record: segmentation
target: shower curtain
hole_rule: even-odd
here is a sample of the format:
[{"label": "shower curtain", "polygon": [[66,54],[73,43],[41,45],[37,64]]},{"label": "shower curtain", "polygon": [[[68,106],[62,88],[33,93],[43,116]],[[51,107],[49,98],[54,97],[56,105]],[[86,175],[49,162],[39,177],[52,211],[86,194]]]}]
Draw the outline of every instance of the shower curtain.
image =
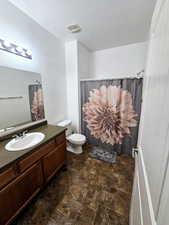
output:
[{"label": "shower curtain", "polygon": [[136,78],[132,79],[122,79],[100,80],[94,80],[82,81],[80,82],[81,90],[81,130],[83,134],[87,137],[87,142],[94,146],[98,146],[102,148],[107,151],[114,151],[118,153],[125,153],[131,155],[132,153],[132,148],[137,146],[138,131],[140,118],[141,109],[142,93],[142,78],[139,79]]},{"label": "shower curtain", "polygon": [[36,84],[34,85],[29,85],[29,95],[30,107],[31,117],[32,121],[35,121],[40,120],[45,118],[44,108],[43,95],[42,86],[40,84]]}]

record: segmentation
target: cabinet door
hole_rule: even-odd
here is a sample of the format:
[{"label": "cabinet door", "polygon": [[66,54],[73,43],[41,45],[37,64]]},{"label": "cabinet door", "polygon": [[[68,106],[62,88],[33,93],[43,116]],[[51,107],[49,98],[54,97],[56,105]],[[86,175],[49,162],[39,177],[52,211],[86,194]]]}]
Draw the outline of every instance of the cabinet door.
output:
[{"label": "cabinet door", "polygon": [[66,160],[66,143],[62,143],[64,144],[59,145],[56,149],[46,155],[43,160],[44,174],[46,181],[47,182],[56,172],[65,162]]},{"label": "cabinet door", "polygon": [[17,177],[19,169],[18,170],[18,165],[13,165],[15,166],[12,166],[4,171],[0,173],[0,189],[1,189],[10,182]]},{"label": "cabinet door", "polygon": [[9,224],[9,223],[21,210],[37,193],[39,191],[43,181],[42,175],[42,171],[40,162],[38,162],[31,167],[20,176],[16,179],[12,181],[9,185],[0,190],[0,225],[4,225]]}]

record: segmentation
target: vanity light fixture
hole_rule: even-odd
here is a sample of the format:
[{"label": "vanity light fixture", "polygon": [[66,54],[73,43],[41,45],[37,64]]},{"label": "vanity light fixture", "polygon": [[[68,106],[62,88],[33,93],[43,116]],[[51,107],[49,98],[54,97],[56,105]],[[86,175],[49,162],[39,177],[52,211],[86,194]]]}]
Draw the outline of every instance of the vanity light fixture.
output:
[{"label": "vanity light fixture", "polygon": [[2,39],[0,39],[0,50],[1,50],[15,54],[19,56],[21,56],[25,58],[32,59],[32,53],[31,51],[21,47]]}]

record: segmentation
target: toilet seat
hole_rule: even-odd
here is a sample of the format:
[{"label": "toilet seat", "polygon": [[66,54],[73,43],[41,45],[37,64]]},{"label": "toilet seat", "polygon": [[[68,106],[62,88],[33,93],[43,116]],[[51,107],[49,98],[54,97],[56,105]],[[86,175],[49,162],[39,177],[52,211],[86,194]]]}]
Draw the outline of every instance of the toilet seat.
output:
[{"label": "toilet seat", "polygon": [[80,145],[84,143],[85,143],[86,139],[86,137],[84,135],[75,133],[76,134],[73,134],[67,137],[67,140],[74,144],[79,144]]}]

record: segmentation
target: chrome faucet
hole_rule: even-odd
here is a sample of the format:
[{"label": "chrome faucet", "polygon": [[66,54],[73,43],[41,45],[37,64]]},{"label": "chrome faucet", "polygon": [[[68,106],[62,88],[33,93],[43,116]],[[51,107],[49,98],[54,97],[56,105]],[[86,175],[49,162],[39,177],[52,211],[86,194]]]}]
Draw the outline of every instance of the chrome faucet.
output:
[{"label": "chrome faucet", "polygon": [[12,138],[14,138],[16,140],[20,138],[20,136],[18,135],[13,135]]},{"label": "chrome faucet", "polygon": [[15,138],[15,140],[19,139],[20,138],[24,138],[25,137],[27,132],[28,132],[26,129],[25,131],[21,132],[23,133],[17,134],[11,137]]},{"label": "chrome faucet", "polygon": [[22,132],[20,136],[22,138],[24,138],[25,137],[27,132],[29,131],[26,130]]}]

